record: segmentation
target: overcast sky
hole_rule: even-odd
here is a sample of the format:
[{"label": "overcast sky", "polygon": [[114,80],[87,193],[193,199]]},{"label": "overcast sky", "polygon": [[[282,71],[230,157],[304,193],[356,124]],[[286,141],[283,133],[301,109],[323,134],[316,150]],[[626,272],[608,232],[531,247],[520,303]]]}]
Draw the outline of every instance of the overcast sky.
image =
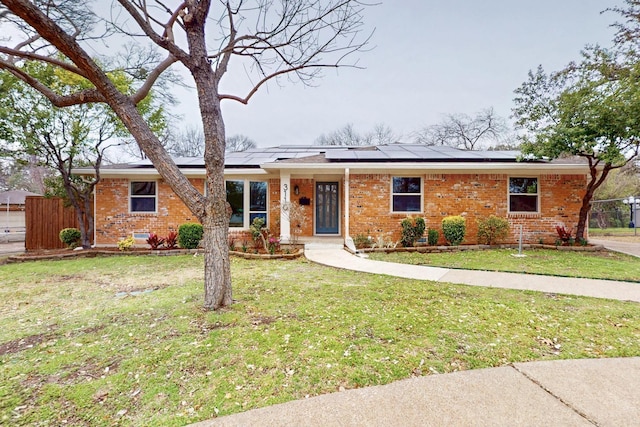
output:
[{"label": "overcast sky", "polygon": [[[548,71],[559,69],[572,60],[578,59],[580,50],[587,44],[609,45],[614,31],[608,26],[619,17],[613,13],[599,14],[605,8],[621,4],[621,0],[394,0],[386,0],[381,5],[369,9],[366,14],[366,26],[376,29],[371,44],[374,50],[360,54],[360,63],[365,69],[343,69],[327,71],[312,89],[301,84],[273,85],[262,89],[247,106],[230,101],[223,101],[223,111],[228,135],[244,134],[256,141],[260,147],[287,144],[311,144],[320,134],[328,133],[350,123],[360,132],[370,131],[378,122],[391,127],[405,143],[410,141],[412,132],[439,121],[445,113],[465,113],[471,115],[484,108],[493,107],[500,116],[507,117],[511,114],[513,91],[527,79],[527,72],[541,64]],[[185,123],[195,123],[197,112],[189,109],[196,103],[180,93],[181,104],[177,109],[185,115]]]}]

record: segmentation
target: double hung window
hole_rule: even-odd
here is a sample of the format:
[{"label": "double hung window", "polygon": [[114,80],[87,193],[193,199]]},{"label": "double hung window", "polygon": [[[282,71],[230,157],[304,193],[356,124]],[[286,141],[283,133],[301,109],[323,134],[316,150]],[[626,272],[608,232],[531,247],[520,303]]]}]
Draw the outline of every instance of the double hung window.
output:
[{"label": "double hung window", "polygon": [[539,212],[539,195],[538,178],[532,177],[509,177],[509,212],[515,213],[522,212],[529,212],[534,213]]},{"label": "double hung window", "polygon": [[422,200],[422,183],[420,177],[393,177],[392,182],[392,212],[421,212]]}]

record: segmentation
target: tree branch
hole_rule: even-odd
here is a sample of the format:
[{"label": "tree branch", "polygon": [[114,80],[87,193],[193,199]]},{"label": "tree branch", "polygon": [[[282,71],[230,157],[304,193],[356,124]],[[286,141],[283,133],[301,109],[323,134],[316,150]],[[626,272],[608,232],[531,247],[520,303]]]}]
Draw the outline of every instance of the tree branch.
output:
[{"label": "tree branch", "polygon": [[[190,56],[183,50],[174,43],[173,31],[167,32],[167,26],[174,21],[170,19],[168,24],[163,25],[165,32],[162,36],[157,33],[156,32],[148,21],[141,15],[136,7],[127,0],[117,0],[120,5],[126,10],[135,21],[143,32],[148,37],[156,44],[166,50],[175,57],[186,65],[190,63]],[[179,14],[179,11],[183,10],[186,6],[186,2],[182,2],[174,13]],[[144,8],[146,14],[146,5]]]},{"label": "tree branch", "polygon": [[298,67],[294,67],[290,69],[286,69],[275,72],[261,79],[248,93],[244,98],[239,96],[228,94],[221,94],[217,96],[221,100],[226,99],[233,100],[239,102],[243,104],[247,104],[252,97],[259,89],[263,85],[268,81],[278,76],[286,74],[307,68],[338,68],[338,65],[321,65],[305,66],[303,65]]},{"label": "tree branch", "polygon": [[30,52],[25,52],[15,49],[9,48],[4,46],[0,46],[0,53],[4,53],[10,56],[20,57],[25,59],[44,62],[53,65],[80,76],[86,78],[86,76],[83,71],[73,65],[57,59],[42,55],[40,55]]}]

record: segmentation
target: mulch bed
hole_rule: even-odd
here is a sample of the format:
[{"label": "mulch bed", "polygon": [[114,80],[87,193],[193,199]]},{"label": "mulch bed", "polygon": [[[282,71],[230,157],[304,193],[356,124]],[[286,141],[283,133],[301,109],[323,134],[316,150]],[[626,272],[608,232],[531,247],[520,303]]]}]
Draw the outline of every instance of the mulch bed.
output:
[{"label": "mulch bed", "polygon": [[[432,253],[449,252],[471,250],[504,249],[518,249],[518,244],[506,244],[504,245],[469,245],[447,246],[426,246],[386,248],[359,248],[357,252],[383,252],[387,253],[394,252],[409,252]],[[574,246],[565,245],[529,244],[523,244],[522,249],[547,249],[573,251],[582,251],[593,252],[605,250],[604,245],[596,245],[588,244],[584,246],[580,245],[572,245]]]},{"label": "mulch bed", "polygon": [[[203,254],[203,249],[189,249],[153,250],[141,248],[135,248],[125,251],[121,251],[115,247],[105,247],[103,248],[94,248],[79,250],[64,249],[42,250],[29,251],[22,254],[10,256],[6,260],[7,263],[14,263],[43,260],[53,260],[75,258],[90,258],[100,256],[137,256],[141,255],[162,256],[166,256],[192,254],[194,255]],[[230,255],[241,257],[247,259],[294,259],[303,255],[303,249],[295,249],[288,253],[278,253],[274,254],[262,253],[246,253],[238,251],[230,251]]]}]

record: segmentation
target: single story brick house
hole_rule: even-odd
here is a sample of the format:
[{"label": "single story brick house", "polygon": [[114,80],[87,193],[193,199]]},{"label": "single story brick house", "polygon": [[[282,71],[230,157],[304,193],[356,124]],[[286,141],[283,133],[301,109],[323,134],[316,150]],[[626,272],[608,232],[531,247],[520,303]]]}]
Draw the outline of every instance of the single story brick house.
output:
[{"label": "single story brick house", "polygon": [[[467,233],[464,243],[477,243],[477,221],[493,215],[507,218],[511,226],[509,242],[516,243],[521,225],[525,242],[536,243],[543,241],[552,244],[556,239],[556,225],[575,228],[587,180],[587,165],[574,159],[547,161],[534,160],[520,161],[516,151],[464,151],[453,148],[398,143],[363,147],[325,146],[279,146],[226,154],[225,165],[227,198],[232,208],[230,231],[242,237],[255,217],[264,217],[271,232],[285,243],[291,240],[293,230],[303,239],[318,239],[329,236],[343,239],[366,236],[376,239],[382,236],[396,242],[400,237],[400,222],[408,216],[424,218],[428,227],[440,230],[443,217],[460,214],[467,219]],[[162,235],[196,219],[147,160],[128,164],[106,166],[101,171],[102,180],[95,189],[95,241],[98,246],[113,246],[119,239],[133,235],[141,246],[149,232]],[[204,190],[204,166],[202,158],[177,158],[176,163],[197,188]],[[299,202],[309,219],[303,226],[292,223],[281,207],[291,201]]]}]

